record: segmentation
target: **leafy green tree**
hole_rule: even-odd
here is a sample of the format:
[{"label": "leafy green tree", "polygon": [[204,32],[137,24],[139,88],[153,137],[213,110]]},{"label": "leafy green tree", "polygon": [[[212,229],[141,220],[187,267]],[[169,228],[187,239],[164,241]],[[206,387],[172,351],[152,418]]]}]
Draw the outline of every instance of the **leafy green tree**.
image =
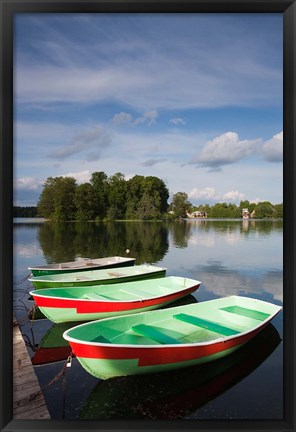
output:
[{"label": "leafy green tree", "polygon": [[134,219],[138,217],[137,214],[137,208],[142,197],[143,193],[143,184],[145,180],[145,176],[136,175],[127,181],[126,186],[126,218],[129,219]]},{"label": "leafy green tree", "polygon": [[55,189],[54,202],[54,209],[53,218],[58,221],[64,221],[75,220],[76,214],[76,208],[74,200],[76,188],[77,187],[75,178],[71,177],[55,177]]},{"label": "leafy green tree", "polygon": [[283,218],[283,203],[279,204],[276,204],[274,207],[274,217],[277,218]]},{"label": "leafy green tree", "polygon": [[76,180],[71,177],[54,177],[56,178],[49,177],[43,186],[43,189],[38,202],[38,215],[42,217],[53,219],[59,221],[74,220],[76,215],[76,209],[74,201],[74,197],[76,188]]},{"label": "leafy green tree", "polygon": [[161,218],[164,213],[166,213],[168,206],[167,200],[169,196],[168,190],[163,180],[153,176],[146,177],[137,175],[135,176],[127,182],[126,195],[127,199],[126,214],[126,218],[137,218],[142,220],[155,219]]},{"label": "leafy green tree", "polygon": [[33,206],[24,206],[26,207],[18,206],[14,206],[13,209],[13,217],[23,217],[32,218],[37,216],[37,207]]},{"label": "leafy green tree", "polygon": [[145,192],[144,193],[138,205],[137,212],[137,217],[142,220],[151,220],[161,218],[161,214],[159,209],[160,207],[160,198],[157,190],[153,192],[155,193],[151,193]]},{"label": "leafy green tree", "polygon": [[274,215],[274,211],[273,207],[271,203],[267,201],[263,201],[265,202],[259,202],[256,207],[255,211],[256,213],[256,217],[259,218],[263,219],[264,218],[272,218]]},{"label": "leafy green tree", "polygon": [[245,201],[241,201],[239,207],[241,211],[243,208],[249,208],[250,206],[250,202],[247,200],[243,200]]},{"label": "leafy green tree", "polygon": [[52,218],[53,214],[54,214],[55,190],[55,178],[49,176],[43,185],[43,189],[39,198],[37,206],[37,212],[38,216],[46,218]]},{"label": "leafy green tree", "polygon": [[93,187],[90,183],[85,183],[78,186],[75,191],[74,199],[74,203],[76,207],[76,220],[81,221],[85,221],[94,220],[95,216],[96,203],[96,199]]},{"label": "leafy green tree", "polygon": [[94,208],[95,217],[97,217],[100,219],[104,219],[106,216],[108,208],[108,179],[107,175],[103,172],[94,172],[91,177],[90,182],[93,188],[94,193],[95,197]]},{"label": "leafy green tree", "polygon": [[161,213],[165,213],[168,209],[168,205],[167,201],[169,197],[169,192],[163,180],[153,176],[147,176],[149,177],[145,177],[145,179],[143,183],[143,195],[148,194],[155,199],[158,211]]},{"label": "leafy green tree", "polygon": [[186,210],[190,210],[192,206],[192,205],[188,200],[188,195],[184,192],[177,192],[177,193],[173,195],[172,204],[172,211],[174,212],[174,216],[177,217],[185,217],[186,215]]},{"label": "leafy green tree", "polygon": [[120,219],[125,217],[126,209],[126,182],[123,174],[119,172],[108,178],[108,194],[109,202],[108,217],[109,219],[112,212],[112,218]]}]

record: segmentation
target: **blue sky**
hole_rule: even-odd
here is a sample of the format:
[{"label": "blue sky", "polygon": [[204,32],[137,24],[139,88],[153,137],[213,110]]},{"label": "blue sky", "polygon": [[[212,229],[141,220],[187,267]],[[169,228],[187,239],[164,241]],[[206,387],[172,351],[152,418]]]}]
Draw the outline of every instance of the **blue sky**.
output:
[{"label": "blue sky", "polygon": [[14,18],[14,205],[36,205],[44,182],[50,176],[74,176],[78,184],[88,181],[94,171],[103,171],[109,176],[121,171],[128,180],[135,175],[156,176],[164,180],[172,197],[176,192],[186,192],[192,204],[214,203],[224,201],[238,204],[241,200],[258,201],[268,200],[275,204],[283,201],[283,87],[282,14],[19,14]]}]

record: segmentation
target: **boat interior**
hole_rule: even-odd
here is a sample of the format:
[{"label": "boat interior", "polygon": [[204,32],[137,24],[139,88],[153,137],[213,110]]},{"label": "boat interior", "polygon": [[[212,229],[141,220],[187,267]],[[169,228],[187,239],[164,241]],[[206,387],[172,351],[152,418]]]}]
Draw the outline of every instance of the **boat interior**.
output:
[{"label": "boat interior", "polygon": [[[201,343],[237,335],[243,332],[253,329],[270,317],[272,313],[265,312],[236,305],[231,305],[215,309],[209,313],[205,310],[195,314],[192,304],[185,307],[175,308],[176,313],[165,316],[162,320],[161,315],[155,314],[155,318],[160,318],[146,322],[137,315],[125,317],[120,320],[107,321],[99,323],[98,321],[90,324],[87,338],[89,342],[94,342],[116,344],[151,345],[183,344],[192,343]],[[71,336],[79,339],[80,337],[85,338],[85,331],[80,332],[78,328]]]}]

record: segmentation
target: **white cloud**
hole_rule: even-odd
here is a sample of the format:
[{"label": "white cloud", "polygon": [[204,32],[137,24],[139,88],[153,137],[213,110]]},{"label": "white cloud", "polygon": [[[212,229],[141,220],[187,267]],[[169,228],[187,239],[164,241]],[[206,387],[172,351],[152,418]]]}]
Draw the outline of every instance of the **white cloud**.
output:
[{"label": "white cloud", "polygon": [[274,162],[281,162],[283,159],[283,132],[280,132],[272,137],[271,139],[263,143],[262,150],[264,156],[267,161]]},{"label": "white cloud", "polygon": [[203,189],[199,189],[195,188],[190,191],[188,195],[189,199],[197,201],[202,204],[203,203],[212,203],[224,201],[229,202],[238,203],[245,198],[245,195],[236,190],[237,191],[231,191],[224,193],[220,193],[216,192],[215,188],[211,187],[207,187]]},{"label": "white cloud", "polygon": [[35,191],[40,189],[44,182],[44,180],[38,179],[36,179],[32,177],[21,177],[23,178],[16,179],[14,182],[14,187],[20,190],[24,190]]},{"label": "white cloud", "polygon": [[237,191],[230,191],[226,193],[221,195],[221,199],[228,202],[230,201],[235,202],[239,202],[245,198],[245,195],[236,190]]},{"label": "white cloud", "polygon": [[158,112],[154,110],[150,110],[152,111],[148,111],[144,112],[142,116],[138,117],[134,120],[133,117],[130,113],[122,112],[115,114],[110,123],[116,126],[127,126],[125,125],[133,126],[137,126],[141,124],[148,124],[148,126],[151,126],[154,122],[155,124],[156,119],[158,116]]},{"label": "white cloud", "polygon": [[220,169],[223,165],[232,164],[242,159],[251,154],[254,150],[256,145],[262,141],[260,139],[252,140],[240,140],[238,134],[235,132],[227,132],[209,141],[208,141],[199,154],[192,158],[190,163],[197,164],[214,169]]},{"label": "white cloud", "polygon": [[206,188],[201,190],[196,188],[193,189],[188,195],[189,198],[199,200],[197,199],[205,200],[209,199],[210,200],[214,200],[216,195],[216,193],[215,189],[210,187],[206,187]]},{"label": "white cloud", "polygon": [[122,125],[131,124],[132,120],[132,115],[128,113],[124,112],[120,112],[120,113],[114,115],[114,116],[111,121],[113,124],[121,126],[119,125]]},{"label": "white cloud", "polygon": [[181,118],[171,118],[169,121],[169,123],[179,126],[179,125],[183,125],[182,126],[186,124],[185,120]]},{"label": "white cloud", "polygon": [[148,123],[148,125],[153,125],[151,124],[155,123],[156,119],[158,116],[158,112],[154,110],[150,111],[146,111],[143,115],[143,116],[137,118],[134,122],[135,125],[138,125],[142,123]]},{"label": "white cloud", "polygon": [[86,183],[90,181],[91,175],[90,171],[88,170],[84,170],[86,171],[76,172],[68,172],[67,174],[63,174],[62,177],[71,177],[75,178],[78,184]]}]

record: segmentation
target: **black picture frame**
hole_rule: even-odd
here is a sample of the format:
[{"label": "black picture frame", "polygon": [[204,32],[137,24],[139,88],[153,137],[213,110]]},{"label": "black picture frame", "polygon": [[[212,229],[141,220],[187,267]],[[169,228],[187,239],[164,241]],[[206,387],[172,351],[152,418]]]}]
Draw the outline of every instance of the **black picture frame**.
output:
[{"label": "black picture frame", "polygon": [[[295,209],[295,127],[296,121],[295,112],[296,88],[295,84],[296,68],[295,46],[296,18],[296,9],[295,0],[184,0],[134,0],[82,1],[36,0],[32,1],[20,0],[0,0],[1,56],[1,142],[0,152],[1,174],[0,191],[1,207],[0,211],[1,223],[0,245],[1,249],[0,271],[1,279],[0,342],[0,357],[1,369],[0,382],[1,390],[0,421],[1,431],[47,431],[60,430],[71,431],[78,430],[85,431],[98,430],[102,431],[161,430],[176,430],[180,429],[221,431],[226,430],[245,431],[274,430],[291,431],[295,430],[295,317],[296,313],[295,302],[295,231],[294,227]],[[13,255],[12,213],[13,205],[13,27],[13,18],[15,13],[36,13],[48,13],[110,12],[143,13],[156,12],[175,13],[194,13],[198,12],[227,13],[282,13],[284,25],[284,198],[284,414],[283,420],[271,421],[240,420],[191,421],[100,421],[14,420],[12,413],[12,317]]]}]

